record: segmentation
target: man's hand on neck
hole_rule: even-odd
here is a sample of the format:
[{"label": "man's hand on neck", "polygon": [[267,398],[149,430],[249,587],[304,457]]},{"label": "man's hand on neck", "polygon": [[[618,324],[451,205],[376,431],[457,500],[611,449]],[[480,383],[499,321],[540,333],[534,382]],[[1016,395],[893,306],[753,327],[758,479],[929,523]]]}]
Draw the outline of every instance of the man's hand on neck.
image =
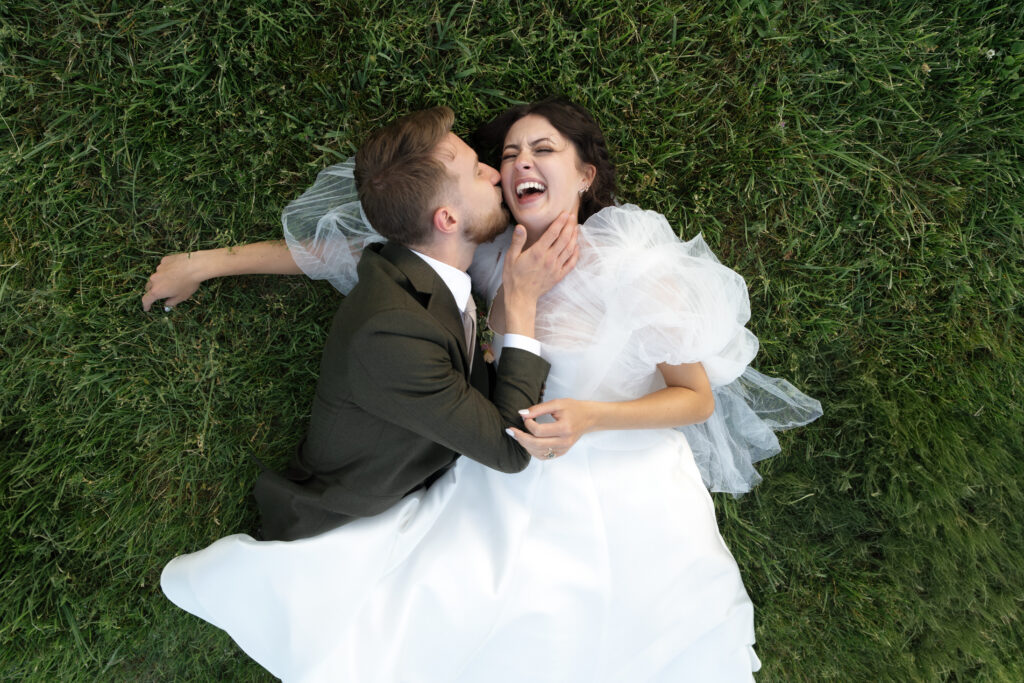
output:
[{"label": "man's hand on neck", "polygon": [[535,337],[535,321],[537,300],[564,277],[574,267],[578,257],[578,226],[574,216],[564,212],[553,222],[549,228],[532,246],[524,250],[527,234],[523,226],[517,225],[504,263],[503,280],[506,333]]}]

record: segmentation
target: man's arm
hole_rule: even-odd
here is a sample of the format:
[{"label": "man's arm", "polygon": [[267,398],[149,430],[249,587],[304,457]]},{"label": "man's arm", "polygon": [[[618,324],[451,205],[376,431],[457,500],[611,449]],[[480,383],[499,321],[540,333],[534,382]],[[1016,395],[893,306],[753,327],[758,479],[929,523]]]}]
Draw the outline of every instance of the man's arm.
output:
[{"label": "man's arm", "polygon": [[370,413],[500,471],[516,472],[526,468],[530,454],[504,432],[508,426],[523,427],[518,411],[537,403],[549,367],[548,363],[534,354],[517,349],[508,349],[500,365],[493,402],[470,385],[464,373],[453,365],[450,343],[442,329],[432,319],[402,310],[382,312],[354,338],[350,350],[349,373],[353,400]]},{"label": "man's arm", "polygon": [[302,274],[301,270],[295,262],[284,240],[245,244],[241,246],[166,255],[147,282],[142,302],[144,311],[149,311],[154,302],[165,298],[165,307],[171,307],[191,297],[203,281],[217,277],[247,274]]}]

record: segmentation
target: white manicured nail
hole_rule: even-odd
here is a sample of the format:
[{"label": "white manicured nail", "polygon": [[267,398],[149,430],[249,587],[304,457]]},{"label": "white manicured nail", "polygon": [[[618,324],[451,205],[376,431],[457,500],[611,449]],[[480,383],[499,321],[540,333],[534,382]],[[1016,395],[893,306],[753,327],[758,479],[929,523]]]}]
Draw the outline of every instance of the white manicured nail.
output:
[{"label": "white manicured nail", "polygon": [[530,411],[527,409],[521,409],[523,410],[519,410],[518,413],[523,416],[528,416]]},{"label": "white manicured nail", "polygon": [[506,434],[513,438],[516,438],[514,433],[511,428],[506,428],[505,433],[506,431]]},{"label": "white manicured nail", "polygon": [[164,309],[165,312],[169,312],[172,310],[171,307],[165,306]]}]

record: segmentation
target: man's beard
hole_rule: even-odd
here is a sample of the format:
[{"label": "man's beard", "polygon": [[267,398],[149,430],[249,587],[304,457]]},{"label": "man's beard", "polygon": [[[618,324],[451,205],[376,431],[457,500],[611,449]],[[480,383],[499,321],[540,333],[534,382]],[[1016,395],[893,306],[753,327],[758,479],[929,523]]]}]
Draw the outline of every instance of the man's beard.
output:
[{"label": "man's beard", "polygon": [[511,221],[511,216],[506,206],[502,204],[486,215],[478,217],[466,231],[471,241],[476,244],[489,243],[506,230]]}]

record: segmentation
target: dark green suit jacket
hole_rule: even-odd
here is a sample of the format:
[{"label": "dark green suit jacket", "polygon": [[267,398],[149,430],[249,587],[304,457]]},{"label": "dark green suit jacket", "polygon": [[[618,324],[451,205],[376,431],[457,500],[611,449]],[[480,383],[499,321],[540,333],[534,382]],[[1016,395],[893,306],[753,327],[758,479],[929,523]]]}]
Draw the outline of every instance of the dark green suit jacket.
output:
[{"label": "dark green suit jacket", "polygon": [[495,379],[490,382],[478,347],[470,369],[460,314],[449,289],[429,265],[406,248],[390,243],[366,248],[358,266],[359,282],[340,305],[327,339],[308,432],[285,477],[266,470],[260,475],[254,491],[261,511],[264,539],[288,540],[311,536],[356,518],[381,513],[411,492],[433,482],[462,454],[503,472],[514,473],[528,466],[530,455],[503,431],[509,425],[523,426],[517,411],[539,402],[549,366],[542,358],[518,348],[504,349]]}]

